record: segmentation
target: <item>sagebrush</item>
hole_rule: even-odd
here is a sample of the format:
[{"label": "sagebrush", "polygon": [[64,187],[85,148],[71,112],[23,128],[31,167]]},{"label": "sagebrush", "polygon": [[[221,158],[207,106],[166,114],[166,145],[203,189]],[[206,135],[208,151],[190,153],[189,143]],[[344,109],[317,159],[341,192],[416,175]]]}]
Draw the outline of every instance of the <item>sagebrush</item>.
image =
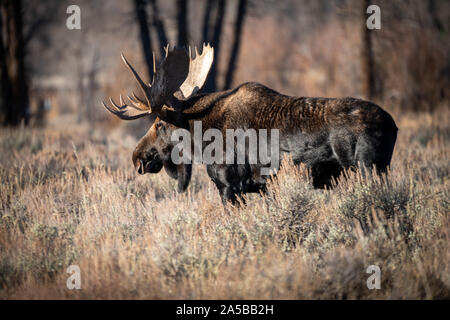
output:
[{"label": "sagebrush", "polygon": [[[246,199],[247,205],[224,210],[214,185],[202,167],[195,167],[191,184],[186,193],[177,194],[175,182],[165,174],[139,176],[134,172],[130,156],[136,140],[122,126],[107,134],[104,127],[90,128],[81,125],[51,126],[47,129],[25,128],[0,130],[0,298],[105,299],[326,299],[450,299],[449,202],[449,164],[450,128],[448,107],[431,114],[409,113],[397,118],[400,130],[389,175],[368,181],[349,170],[333,190],[317,190],[312,188],[307,170],[303,167],[295,167],[286,162],[277,177],[270,182],[266,196],[252,195]],[[66,286],[68,265],[79,265],[81,272],[82,290],[69,290]],[[381,269],[381,290],[369,290],[366,285],[368,265],[378,265]]]}]

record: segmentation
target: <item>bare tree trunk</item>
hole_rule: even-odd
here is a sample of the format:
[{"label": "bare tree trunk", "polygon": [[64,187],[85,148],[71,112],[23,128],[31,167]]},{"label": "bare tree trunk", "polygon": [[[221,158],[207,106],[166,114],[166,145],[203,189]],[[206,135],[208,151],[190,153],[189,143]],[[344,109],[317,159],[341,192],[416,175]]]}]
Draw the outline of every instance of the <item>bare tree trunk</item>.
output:
[{"label": "bare tree trunk", "polygon": [[242,31],[244,23],[246,11],[247,4],[247,0],[240,0],[238,6],[238,10],[235,23],[234,30],[234,40],[231,53],[227,71],[224,86],[224,90],[229,89],[232,84],[234,71],[236,66],[237,59],[239,51],[241,40]]},{"label": "bare tree trunk", "polygon": [[445,29],[443,25],[439,19],[437,15],[436,8],[436,1],[434,0],[429,0],[428,3],[428,10],[431,16],[432,22],[434,27],[440,32],[445,32]]},{"label": "bare tree trunk", "polygon": [[370,4],[370,0],[363,0],[362,17],[363,18],[362,25],[363,26],[362,33],[361,59],[361,63],[363,79],[362,84],[362,91],[365,98],[370,100],[375,97],[375,91],[374,58],[372,44],[371,30],[367,29],[366,22],[367,17],[366,14],[366,9]]},{"label": "bare tree trunk", "polygon": [[207,0],[205,7],[203,20],[202,33],[202,37],[204,42],[207,43],[211,40],[210,29],[210,18],[213,5],[213,0]]},{"label": "bare tree trunk", "polygon": [[25,48],[23,36],[22,7],[22,0],[1,0],[2,31],[6,37],[5,42],[4,50],[2,55],[4,55],[2,63],[6,62],[6,68],[2,67],[2,90],[10,91],[3,97],[7,99],[4,106],[6,111],[4,122],[7,125],[19,125],[23,119],[27,125],[29,118],[29,105],[28,88],[25,65]]},{"label": "bare tree trunk", "polygon": [[6,120],[6,116],[8,107],[11,102],[12,98],[12,90],[10,80],[8,74],[7,63],[6,50],[3,37],[3,23],[2,14],[0,14],[0,82],[1,95],[0,98],[0,109],[1,115],[0,122],[5,124]]},{"label": "bare tree trunk", "polygon": [[187,14],[188,11],[187,6],[187,0],[177,0],[177,12],[178,32],[178,36],[177,45],[180,47],[189,45],[188,44],[188,35]]},{"label": "bare tree trunk", "polygon": [[146,61],[150,82],[153,77],[153,54],[151,42],[150,33],[148,26],[148,22],[146,8],[146,0],[134,0],[134,6],[139,25],[141,42],[143,53]]},{"label": "bare tree trunk", "polygon": [[225,14],[225,0],[218,0],[217,5],[214,23],[213,37],[211,43],[214,48],[214,53],[215,57],[214,58],[215,62],[212,66],[207,80],[205,86],[205,92],[213,92],[217,90],[217,66],[219,65],[220,57],[220,50],[221,38],[223,26],[223,22]]},{"label": "bare tree trunk", "polygon": [[156,0],[150,0],[150,3],[152,11],[152,26],[156,28],[156,30],[158,37],[159,42],[160,56],[164,56],[164,48],[168,43],[164,25],[160,17],[159,9]]},{"label": "bare tree trunk", "polygon": [[99,65],[100,58],[99,54],[96,49],[93,53],[87,72],[86,95],[87,99],[86,102],[88,121],[91,124],[95,122],[97,114],[96,109],[97,111],[96,105],[97,105],[95,97],[98,95],[99,85],[97,77],[98,73],[100,69],[100,63]]},{"label": "bare tree trunk", "polygon": [[75,73],[77,81],[77,97],[78,101],[77,118],[78,123],[83,122],[87,116],[86,100],[85,87],[84,83],[85,73],[83,61],[83,55],[82,46],[75,51],[76,65],[76,73]]}]

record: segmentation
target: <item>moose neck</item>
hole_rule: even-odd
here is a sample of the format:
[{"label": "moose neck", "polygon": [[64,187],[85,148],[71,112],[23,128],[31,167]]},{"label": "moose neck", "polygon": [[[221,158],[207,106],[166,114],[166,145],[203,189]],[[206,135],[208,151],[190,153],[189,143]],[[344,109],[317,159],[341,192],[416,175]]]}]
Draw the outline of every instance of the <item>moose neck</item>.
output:
[{"label": "moose neck", "polygon": [[170,123],[176,126],[176,127],[188,129],[188,121],[184,118],[182,113],[177,112],[164,108],[158,112],[158,117],[162,120],[168,123]]},{"label": "moose neck", "polygon": [[204,130],[212,128],[220,128],[219,124],[224,120],[223,114],[221,112],[221,107],[225,102],[227,97],[229,97],[236,89],[231,90],[197,95],[183,102],[183,118],[189,121],[189,125],[191,132],[193,129],[193,121],[202,121]]}]

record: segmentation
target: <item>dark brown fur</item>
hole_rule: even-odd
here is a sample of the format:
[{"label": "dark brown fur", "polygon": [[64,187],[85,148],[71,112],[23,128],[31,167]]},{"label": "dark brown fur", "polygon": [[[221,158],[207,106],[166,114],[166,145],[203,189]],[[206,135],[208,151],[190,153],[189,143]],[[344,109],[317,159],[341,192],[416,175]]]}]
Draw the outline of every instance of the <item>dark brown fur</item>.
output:
[{"label": "dark brown fur", "polygon": [[[295,163],[304,163],[311,168],[314,187],[330,186],[331,178],[338,176],[343,168],[355,167],[359,164],[367,168],[374,166],[380,172],[384,172],[390,163],[398,130],[392,117],[378,106],[370,102],[353,98],[315,98],[286,96],[257,83],[245,83],[232,90],[195,96],[185,101],[176,101],[184,111],[183,119],[178,122],[181,126],[193,132],[193,121],[201,119],[203,132],[212,127],[221,130],[225,138],[225,129],[280,129],[280,155],[291,154]],[[189,184],[191,165],[175,166],[170,159],[170,153],[174,145],[170,140],[171,132],[178,127],[157,119],[146,135],[142,138],[133,154],[133,162],[137,168],[144,167],[139,173],[158,172],[163,165],[170,176],[179,179],[179,191],[183,191]],[[206,166],[208,173],[218,188],[224,202],[235,201],[237,196],[247,192],[256,192],[265,188],[265,178],[258,174],[261,165],[224,165],[214,164]],[[180,117],[175,112],[168,112],[167,117]]]}]

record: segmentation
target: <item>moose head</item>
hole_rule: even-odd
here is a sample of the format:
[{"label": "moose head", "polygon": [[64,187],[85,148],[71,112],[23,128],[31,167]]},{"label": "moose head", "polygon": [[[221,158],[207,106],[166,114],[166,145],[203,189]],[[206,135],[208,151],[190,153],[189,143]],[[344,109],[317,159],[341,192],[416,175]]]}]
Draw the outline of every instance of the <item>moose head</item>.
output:
[{"label": "moose head", "polygon": [[209,45],[204,45],[200,55],[195,47],[194,57],[192,57],[191,49],[177,48],[170,50],[168,45],[165,49],[165,56],[157,68],[154,57],[153,68],[154,74],[151,84],[146,84],[122,53],[122,59],[137,81],[145,99],[140,98],[133,93],[127,96],[129,101],[125,102],[121,94],[119,105],[110,97],[111,106],[102,101],[103,105],[107,110],[123,120],[132,120],[144,117],[151,117],[153,123],[145,136],[141,138],[132,155],[132,160],[136,170],[139,174],[152,173],[157,173],[164,167],[169,176],[178,180],[178,191],[182,193],[187,187],[190,180],[192,168],[191,164],[183,164],[175,165],[171,159],[171,153],[174,146],[170,139],[170,132],[177,128],[188,129],[188,120],[184,113],[184,102],[194,96],[203,86],[213,61],[213,48]]}]

